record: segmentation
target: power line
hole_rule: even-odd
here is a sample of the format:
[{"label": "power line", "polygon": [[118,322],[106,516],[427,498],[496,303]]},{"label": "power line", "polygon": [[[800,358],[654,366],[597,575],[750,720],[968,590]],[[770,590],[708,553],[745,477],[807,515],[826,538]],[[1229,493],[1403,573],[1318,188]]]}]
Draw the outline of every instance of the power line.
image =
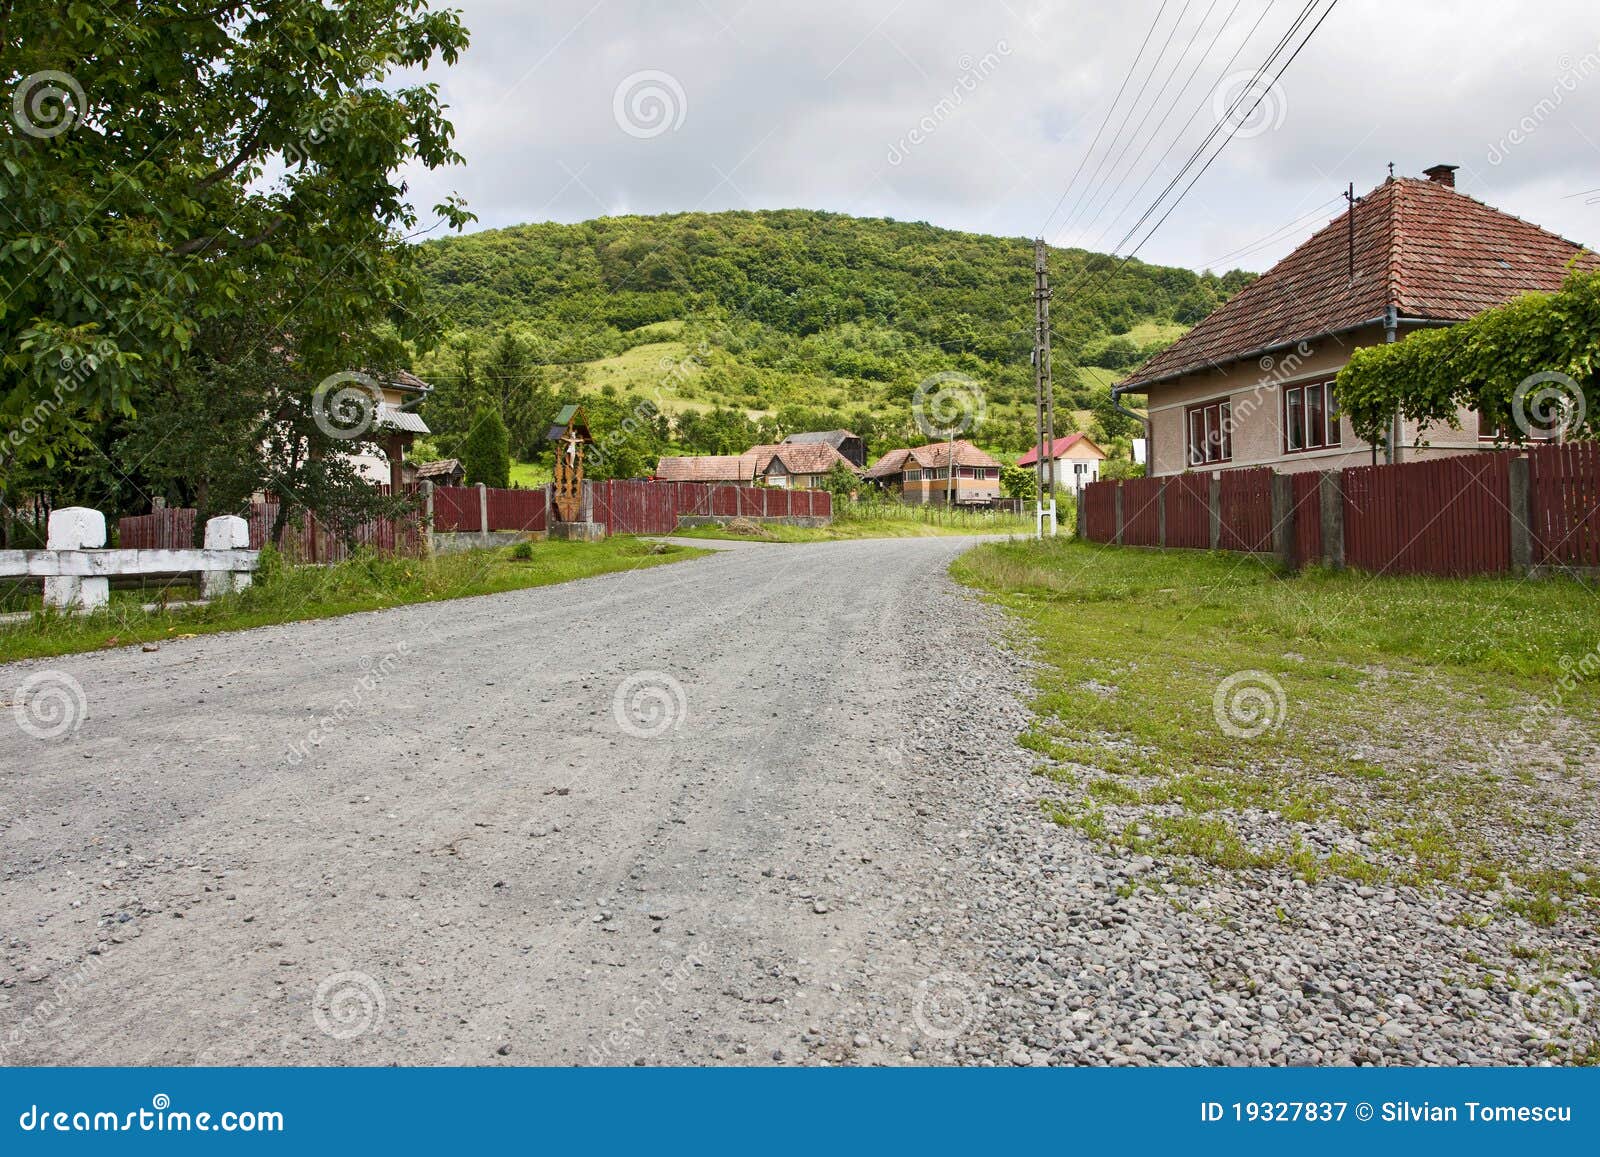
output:
[{"label": "power line", "polygon": [[1103,119],[1088,149],[1080,160],[1077,168],[1040,230],[1041,235],[1048,231],[1049,224],[1066,200],[1089,158],[1097,145],[1128,84],[1137,69],[1140,60],[1170,0],[1162,0],[1157,13],[1146,33],[1140,47]]},{"label": "power line", "polygon": [[1236,249],[1212,258],[1201,264],[1201,269],[1214,269],[1224,262],[1242,257],[1279,240],[1283,236],[1293,232],[1310,220],[1324,213],[1334,205],[1344,199],[1343,194],[1322,203],[1311,210],[1276,228],[1269,233],[1243,245]]},{"label": "power line", "polygon": [[[1148,72],[1138,92],[1130,103],[1113,136],[1115,138],[1121,135],[1129,120],[1159,68],[1173,39],[1187,12],[1192,0],[1186,0],[1179,12]],[[1080,210],[1088,205],[1103,185],[1103,181],[1096,183],[1110,154],[1110,145],[1101,158],[1089,180],[1091,190],[1086,197],[1081,197],[1063,224],[1063,231],[1068,228]],[[1133,135],[1137,136],[1139,130],[1137,127]],[[1191,48],[1195,37],[1191,37]]]},{"label": "power line", "polygon": [[[1222,24],[1161,118],[1163,124],[1172,114],[1237,12],[1242,0],[1235,0],[1234,6],[1223,20]],[[1189,127],[1206,104],[1202,100],[1194,108],[1168,144],[1166,148],[1127,200],[1131,201],[1140,195],[1153,177],[1159,172],[1162,164],[1182,140]],[[1275,2],[1268,0],[1248,31],[1220,70],[1219,79],[1225,75],[1252,39]],[[1142,147],[1102,207],[1084,228],[1086,233],[1116,197],[1136,168],[1148,146]],[[1089,242],[1089,248],[1098,244],[1114,225],[1117,218],[1113,217],[1111,222]]]}]

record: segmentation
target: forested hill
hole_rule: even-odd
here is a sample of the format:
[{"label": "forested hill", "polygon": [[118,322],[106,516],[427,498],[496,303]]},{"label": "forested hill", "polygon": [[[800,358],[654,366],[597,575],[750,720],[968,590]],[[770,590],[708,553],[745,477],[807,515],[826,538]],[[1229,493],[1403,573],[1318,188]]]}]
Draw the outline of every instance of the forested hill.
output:
[{"label": "forested hill", "polygon": [[[943,230],[931,225],[800,210],[616,217],[569,225],[527,225],[432,241],[419,246],[419,260],[452,338],[417,367],[440,389],[428,409],[430,423],[445,430],[472,403],[491,359],[533,365],[542,388],[607,396],[645,393],[659,401],[688,448],[701,448],[694,424],[725,408],[781,428],[838,420],[897,440],[909,424],[909,402],[917,383],[937,371],[959,370],[981,381],[987,402],[976,440],[1002,451],[1027,445],[1031,403],[1032,241]],[[1051,251],[1058,383],[1066,410],[1087,410],[1102,399],[1107,381],[1205,315],[1253,276],[1237,271],[1220,276],[1132,262],[1112,275],[1110,259],[1078,250]]]}]

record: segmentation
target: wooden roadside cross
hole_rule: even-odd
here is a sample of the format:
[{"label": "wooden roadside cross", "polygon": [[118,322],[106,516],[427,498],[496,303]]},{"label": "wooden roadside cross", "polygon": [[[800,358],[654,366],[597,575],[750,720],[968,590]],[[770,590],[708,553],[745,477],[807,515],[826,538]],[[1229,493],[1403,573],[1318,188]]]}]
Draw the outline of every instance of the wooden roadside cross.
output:
[{"label": "wooden roadside cross", "polygon": [[592,443],[582,408],[576,404],[568,404],[560,410],[547,436],[549,440],[558,444],[553,473],[553,500],[561,522],[578,522],[582,517],[584,445]]}]

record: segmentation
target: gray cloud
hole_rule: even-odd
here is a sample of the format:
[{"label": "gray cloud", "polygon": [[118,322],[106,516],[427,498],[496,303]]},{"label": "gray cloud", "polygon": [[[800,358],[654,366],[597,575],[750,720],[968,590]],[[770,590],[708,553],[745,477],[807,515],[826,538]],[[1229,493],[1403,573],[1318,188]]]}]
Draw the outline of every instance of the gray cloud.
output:
[{"label": "gray cloud", "polygon": [[[442,83],[467,166],[444,173],[409,173],[419,207],[459,190],[485,226],[699,209],[806,207],[928,221],[949,227],[1027,237],[1051,221],[1052,241],[1108,249],[1215,122],[1214,90],[1226,76],[1255,67],[1300,5],[1269,0],[1170,0],[1149,52],[1176,26],[1158,69],[1119,134],[1120,108],[1060,213],[1050,214],[1083,156],[1160,1],[1127,4],[813,0],[805,4],[709,0],[694,2],[460,0],[474,43],[457,67],[427,76]],[[1580,241],[1600,244],[1599,208],[1577,194],[1600,186],[1600,31],[1585,0],[1552,0],[1535,8],[1438,0],[1344,0],[1262,106],[1262,131],[1238,138],[1139,255],[1149,260],[1197,266],[1232,253],[1303,217],[1303,223],[1225,263],[1263,269],[1339,209],[1332,201],[1351,179],[1360,192],[1379,182],[1390,159],[1404,175],[1440,161],[1459,163],[1462,190]],[[619,86],[636,74],[665,74],[665,122],[639,121],[629,133],[613,114]],[[1124,97],[1125,105],[1144,83],[1141,68]],[[1105,160],[1096,197],[1087,178]]]}]

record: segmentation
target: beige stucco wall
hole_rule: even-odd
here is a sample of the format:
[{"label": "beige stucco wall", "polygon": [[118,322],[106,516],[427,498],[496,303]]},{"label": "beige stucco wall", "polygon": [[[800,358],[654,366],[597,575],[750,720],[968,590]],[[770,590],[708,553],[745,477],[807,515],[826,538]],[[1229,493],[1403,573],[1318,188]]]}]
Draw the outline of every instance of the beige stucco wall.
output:
[{"label": "beige stucco wall", "polygon": [[[1147,397],[1151,429],[1150,473],[1167,476],[1189,469],[1186,456],[1186,411],[1189,406],[1227,398],[1232,408],[1232,457],[1230,462],[1211,465],[1210,470],[1268,465],[1284,473],[1341,468],[1373,461],[1371,446],[1357,438],[1346,417],[1341,423],[1341,446],[1294,453],[1283,452],[1283,391],[1294,386],[1331,380],[1347,362],[1354,349],[1384,341],[1381,325],[1364,330],[1293,347],[1257,359],[1234,363],[1222,369],[1203,371],[1151,387]],[[1477,417],[1465,408],[1459,415],[1462,428],[1456,431],[1440,424],[1421,432],[1425,445],[1418,448],[1419,430],[1416,423],[1403,423],[1400,456],[1401,462],[1477,451],[1484,446],[1477,437]]]}]

